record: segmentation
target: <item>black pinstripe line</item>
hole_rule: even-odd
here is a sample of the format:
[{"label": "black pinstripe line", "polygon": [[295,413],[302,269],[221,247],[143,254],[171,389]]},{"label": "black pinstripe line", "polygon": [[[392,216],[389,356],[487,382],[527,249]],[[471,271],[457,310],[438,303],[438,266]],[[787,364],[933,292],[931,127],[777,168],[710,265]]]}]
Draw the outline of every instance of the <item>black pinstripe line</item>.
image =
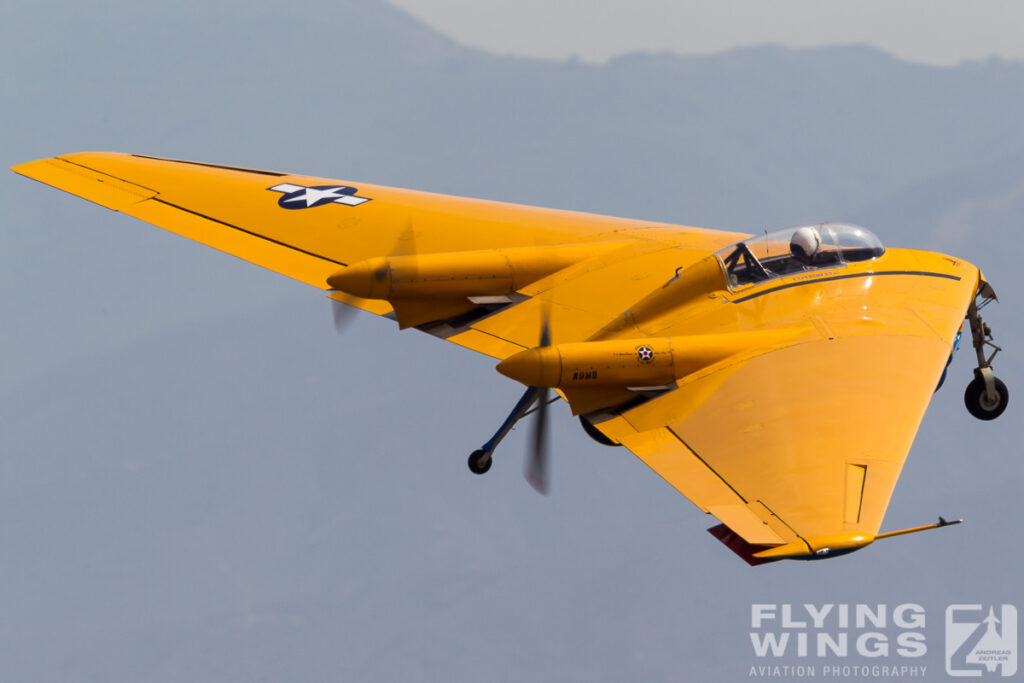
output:
[{"label": "black pinstripe line", "polygon": [[278,177],[283,177],[290,174],[279,172],[271,171],[201,162],[160,157],[137,154],[132,154],[133,157],[175,163],[206,167],[212,168],[263,175]]},{"label": "black pinstripe line", "polygon": [[347,266],[348,264],[324,256],[313,252],[302,249],[290,244],[247,230],[226,222],[203,214],[153,197],[151,200],[210,221],[239,231],[289,249],[326,261],[342,266]]},{"label": "black pinstripe line", "polygon": [[926,271],[917,271],[905,270],[903,271],[879,271],[841,275],[790,283],[772,288],[733,300],[732,303],[737,304],[768,294],[795,287],[832,281],[855,278],[891,275],[902,275],[932,277],[956,280],[960,281],[962,277],[948,274]]},{"label": "black pinstripe line", "polygon": [[692,448],[686,442],[672,427],[666,425],[666,429],[692,454],[713,474],[738,497],[746,504],[750,502],[742,495],[720,474]]}]

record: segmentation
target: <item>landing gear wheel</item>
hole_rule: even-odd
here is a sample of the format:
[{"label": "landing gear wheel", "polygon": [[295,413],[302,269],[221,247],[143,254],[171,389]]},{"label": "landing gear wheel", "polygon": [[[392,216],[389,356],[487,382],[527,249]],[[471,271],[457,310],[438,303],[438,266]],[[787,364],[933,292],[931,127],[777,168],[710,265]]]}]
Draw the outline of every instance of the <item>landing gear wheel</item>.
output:
[{"label": "landing gear wheel", "polygon": [[1008,401],[1008,390],[1005,384],[997,378],[993,378],[994,386],[996,395],[995,400],[989,400],[986,395],[985,383],[983,378],[978,376],[967,387],[964,397],[966,407],[970,414],[981,420],[992,420],[1000,416],[1006,408]]},{"label": "landing gear wheel", "polygon": [[477,449],[468,457],[468,466],[471,472],[478,475],[482,475],[490,469],[492,462],[491,454],[481,449]]},{"label": "landing gear wheel", "polygon": [[587,418],[580,414],[579,420],[586,434],[599,443],[606,446],[620,446],[623,445],[612,440],[594,426]]}]

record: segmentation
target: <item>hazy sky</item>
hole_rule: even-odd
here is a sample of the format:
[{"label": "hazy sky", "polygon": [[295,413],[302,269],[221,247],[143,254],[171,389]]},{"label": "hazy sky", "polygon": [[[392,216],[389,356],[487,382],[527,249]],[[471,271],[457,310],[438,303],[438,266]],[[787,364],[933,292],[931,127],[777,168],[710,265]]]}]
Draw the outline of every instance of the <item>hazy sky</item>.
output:
[{"label": "hazy sky", "polygon": [[[494,360],[364,313],[339,338],[323,292],[0,169],[0,682],[208,681],[738,681],[756,664],[922,664],[929,680],[943,679],[946,605],[1020,603],[1024,540],[1024,467],[1016,402],[1000,420],[985,424],[967,415],[961,398],[975,361],[965,341],[923,423],[882,526],[886,531],[962,515],[965,525],[893,539],[841,559],[748,567],[704,530],[716,523],[625,450],[593,444],[563,403],[552,405],[552,495],[542,499],[522,479],[531,425],[525,422],[504,442],[487,477],[471,475],[465,461],[509,412],[523,387],[494,371]],[[983,268],[1003,300],[984,313],[1002,347],[995,369],[1014,393],[1024,384],[1024,271],[1018,264],[1024,181],[1024,63],[955,69],[913,67],[866,50],[759,51],[693,64],[671,59],[636,60],[607,68],[494,59],[464,50],[372,0],[310,0],[294,10],[242,0],[0,2],[0,156],[6,166],[56,154],[99,149],[160,155],[728,229],[778,227],[826,217],[864,223],[891,246],[946,250]],[[706,51],[797,36],[885,45],[884,36],[963,34],[963,45],[997,45],[1016,29],[1007,4],[971,2],[972,18],[949,12],[912,32],[909,20],[856,22],[843,16],[852,3],[706,3],[670,12],[678,3],[538,2],[397,2],[464,44],[563,58],[573,51],[590,60],[632,49]],[[866,658],[852,650],[860,630],[851,628],[849,657],[758,657],[750,641],[752,605],[906,605],[926,607],[928,653],[920,658]],[[950,2],[895,2],[909,17]],[[955,60],[958,41],[919,40]],[[818,5],[849,32],[820,29]]]},{"label": "hazy sky", "polygon": [[585,61],[602,61],[624,52],[669,50],[681,53],[710,53],[750,44],[779,43],[797,48],[843,43],[865,43],[908,60],[944,65],[996,55],[1024,60],[1024,42],[1020,38],[1024,22],[1024,3],[1014,0],[863,0],[856,2],[829,0],[593,0],[487,0],[389,0],[396,5],[466,45],[526,56],[561,59],[574,55]]}]

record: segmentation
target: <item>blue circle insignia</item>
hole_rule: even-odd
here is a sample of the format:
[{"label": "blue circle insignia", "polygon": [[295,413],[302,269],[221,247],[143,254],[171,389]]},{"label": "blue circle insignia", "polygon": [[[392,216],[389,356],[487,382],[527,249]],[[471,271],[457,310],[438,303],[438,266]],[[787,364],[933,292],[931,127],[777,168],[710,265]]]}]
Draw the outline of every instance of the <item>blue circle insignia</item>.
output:
[{"label": "blue circle insignia", "polygon": [[356,206],[371,200],[369,198],[356,196],[358,189],[350,186],[332,185],[325,185],[306,187],[289,184],[283,184],[268,189],[284,193],[278,200],[279,207],[292,210],[312,208],[332,203],[348,206]]}]

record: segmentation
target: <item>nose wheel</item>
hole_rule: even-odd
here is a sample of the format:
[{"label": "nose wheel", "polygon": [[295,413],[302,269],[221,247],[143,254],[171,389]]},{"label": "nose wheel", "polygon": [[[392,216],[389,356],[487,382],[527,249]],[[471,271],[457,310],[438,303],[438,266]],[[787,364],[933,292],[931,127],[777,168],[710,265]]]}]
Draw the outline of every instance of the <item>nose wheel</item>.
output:
[{"label": "nose wheel", "polygon": [[[966,407],[970,414],[981,420],[992,420],[1000,416],[1004,411],[1008,402],[1008,390],[1005,384],[998,378],[991,376],[992,390],[988,390],[985,378],[980,371],[977,377],[967,386],[964,397]],[[991,368],[984,368],[984,370],[991,372]]]},{"label": "nose wheel", "polygon": [[[978,366],[975,370],[975,377],[967,387],[964,395],[965,405],[970,414],[981,420],[992,420],[1000,416],[1005,410],[1008,404],[1009,393],[1005,384],[995,376],[992,367],[992,361],[1001,348],[993,343],[993,336],[990,328],[980,316],[979,310],[992,301],[996,300],[994,293],[988,283],[984,283],[978,292],[982,300],[980,306],[973,300],[968,310],[968,314],[972,335],[972,342],[977,356]],[[986,356],[987,348],[991,348],[991,354]]]}]

